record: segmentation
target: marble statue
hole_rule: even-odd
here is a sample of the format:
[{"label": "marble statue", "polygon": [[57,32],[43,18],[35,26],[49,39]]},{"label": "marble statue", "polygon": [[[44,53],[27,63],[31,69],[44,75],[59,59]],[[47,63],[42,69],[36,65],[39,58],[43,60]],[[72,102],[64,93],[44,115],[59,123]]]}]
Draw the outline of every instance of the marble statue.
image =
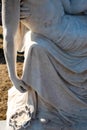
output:
[{"label": "marble statue", "polygon": [[[2,18],[3,30],[4,44],[3,46],[9,74],[9,76],[14,86],[8,91],[8,99],[7,122],[8,127],[7,130],[87,130],[87,0],[40,0],[2,0]],[[23,51],[23,49],[25,53],[25,57],[23,69],[23,73],[21,79],[17,76],[16,69],[16,59],[17,51]]]}]

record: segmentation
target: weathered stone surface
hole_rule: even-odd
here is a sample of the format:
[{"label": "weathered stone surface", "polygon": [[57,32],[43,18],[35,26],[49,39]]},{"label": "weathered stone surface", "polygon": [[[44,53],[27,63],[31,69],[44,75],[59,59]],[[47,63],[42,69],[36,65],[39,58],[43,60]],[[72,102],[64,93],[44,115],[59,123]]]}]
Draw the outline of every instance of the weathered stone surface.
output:
[{"label": "weathered stone surface", "polygon": [[[14,58],[15,56],[8,58],[8,54],[11,54],[10,50],[9,52],[5,50],[10,75],[14,85],[19,91],[23,92],[24,89],[29,91],[23,94],[17,91],[14,87],[9,91],[7,120],[9,125],[9,118],[11,123],[17,130],[18,126],[22,130],[24,125],[26,128],[26,130],[83,130],[87,128],[87,16],[85,12],[87,9],[87,0],[70,0],[72,1],[66,0],[56,0],[52,1],[48,0],[41,1],[41,0],[34,1],[29,0],[25,0],[20,3],[19,1],[14,1],[14,8],[17,7],[17,10],[14,11],[14,16],[17,16],[15,22],[11,19],[10,23],[10,27],[12,30],[10,35],[10,33],[8,21],[4,21],[4,27],[7,31],[7,36],[9,36],[5,38],[10,38],[14,37],[15,28],[17,28],[17,23],[20,18],[23,25],[25,27],[24,32],[23,37],[20,38],[20,42],[22,38],[22,44],[25,49],[25,58],[22,79],[14,78],[16,74],[14,74],[14,66],[13,68],[12,64],[14,65]],[[19,125],[21,121],[18,121],[19,117],[24,113],[17,113],[27,104],[29,108],[29,120],[25,123],[25,118],[23,124]],[[9,0],[8,3],[2,3],[12,7],[13,3]],[[16,40],[18,40],[19,36],[17,35]],[[20,7],[20,13],[18,12]],[[8,18],[5,13],[5,17]],[[13,14],[11,14],[11,17],[13,17]],[[14,28],[12,25],[14,22]],[[24,118],[26,115],[26,111],[25,113]],[[9,6],[4,6],[7,8]],[[8,15],[8,11],[6,9],[7,13]]]}]

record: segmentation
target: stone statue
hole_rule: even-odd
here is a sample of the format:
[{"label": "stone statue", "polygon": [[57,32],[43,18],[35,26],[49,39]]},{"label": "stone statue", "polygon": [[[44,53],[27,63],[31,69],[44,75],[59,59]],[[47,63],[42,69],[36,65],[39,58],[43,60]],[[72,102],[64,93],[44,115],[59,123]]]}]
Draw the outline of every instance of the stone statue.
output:
[{"label": "stone statue", "polygon": [[[87,0],[52,0],[14,0],[16,1],[8,0],[2,0],[2,21],[3,25],[4,47],[4,51],[8,69],[9,76],[14,86],[9,90],[8,95],[8,101],[7,122],[9,130],[71,130],[87,130],[87,17],[86,13],[87,7]],[[19,49],[25,51],[25,57],[22,77],[19,79],[16,73],[16,54]]]}]

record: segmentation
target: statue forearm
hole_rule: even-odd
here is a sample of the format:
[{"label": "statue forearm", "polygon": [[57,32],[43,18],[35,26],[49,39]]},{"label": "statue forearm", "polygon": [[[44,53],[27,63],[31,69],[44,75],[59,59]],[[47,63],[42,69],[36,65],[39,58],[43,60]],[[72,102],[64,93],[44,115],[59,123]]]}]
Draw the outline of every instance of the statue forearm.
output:
[{"label": "statue forearm", "polygon": [[8,39],[4,38],[4,45],[3,43],[4,53],[7,65],[9,76],[11,79],[15,79],[14,78],[16,75],[16,51],[13,39],[9,38],[11,39]]}]

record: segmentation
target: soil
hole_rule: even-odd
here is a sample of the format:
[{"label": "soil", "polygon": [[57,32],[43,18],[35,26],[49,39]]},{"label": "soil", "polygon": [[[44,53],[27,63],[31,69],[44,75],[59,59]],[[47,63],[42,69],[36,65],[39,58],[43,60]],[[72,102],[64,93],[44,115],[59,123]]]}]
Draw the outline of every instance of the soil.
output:
[{"label": "soil", "polygon": [[[8,94],[8,90],[11,88],[12,84],[8,76],[8,73],[6,64],[3,52],[3,43],[2,38],[3,40],[2,35],[2,28],[0,25],[0,120],[5,120],[6,118],[7,104]],[[23,54],[18,54],[17,61],[17,70],[19,77],[20,77],[22,73],[23,61],[24,59]]]}]

